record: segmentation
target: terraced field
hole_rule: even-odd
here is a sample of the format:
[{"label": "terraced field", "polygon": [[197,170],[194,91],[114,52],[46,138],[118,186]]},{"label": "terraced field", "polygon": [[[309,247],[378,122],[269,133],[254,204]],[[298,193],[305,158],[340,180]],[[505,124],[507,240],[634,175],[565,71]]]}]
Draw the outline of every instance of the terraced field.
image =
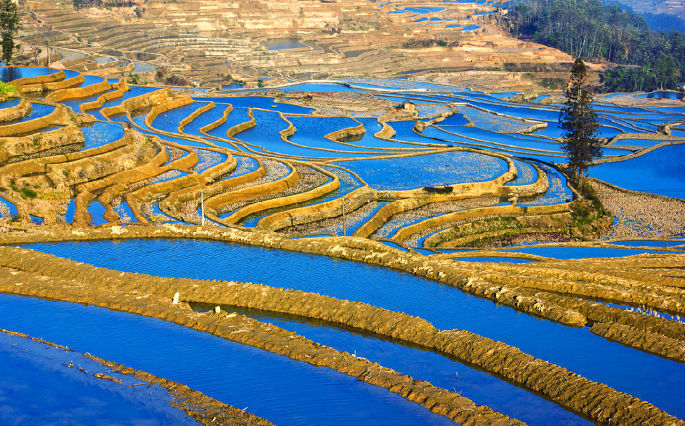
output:
[{"label": "terraced field", "polygon": [[[586,199],[566,181],[557,104],[515,103],[508,97],[404,79],[363,79],[318,82],[218,93],[129,85],[121,81],[41,68],[4,69],[3,76],[19,89],[0,104],[0,328],[34,336],[182,384],[215,399],[208,405],[225,414],[226,404],[249,411],[240,421],[290,424],[391,423],[403,424],[470,423],[628,423],[681,424],[685,414],[681,388],[685,378],[685,264],[684,137],[678,133],[685,120],[685,111],[677,101],[653,100],[634,94],[597,98],[604,155],[588,170],[597,201]],[[116,399],[111,403],[138,416],[175,419],[178,413]],[[425,15],[430,26],[439,11],[405,5],[388,13]],[[173,387],[145,376],[162,386],[152,398],[158,399]],[[200,397],[188,394],[184,412]],[[7,351],[0,354],[30,371]],[[0,334],[6,342],[24,336]]]},{"label": "terraced field", "polygon": [[535,86],[525,76],[525,72],[557,73],[572,59],[564,53],[538,44],[509,37],[498,25],[501,16],[506,13],[506,1],[461,1],[457,2],[388,0],[379,1],[357,0],[320,1],[316,0],[251,1],[179,0],[173,2],[154,0],[128,2],[116,7],[95,7],[97,2],[79,2],[86,7],[73,8],[72,3],[53,0],[30,0],[22,4],[24,46],[44,45],[43,40],[50,40],[57,49],[53,59],[68,68],[91,72],[101,76],[127,78],[131,75],[138,81],[166,80],[180,75],[185,83],[193,82],[203,87],[238,87],[244,83],[256,88],[259,79],[269,78],[284,83],[292,79],[362,75],[378,77],[435,73],[447,81],[455,79],[485,86],[506,87]]}]

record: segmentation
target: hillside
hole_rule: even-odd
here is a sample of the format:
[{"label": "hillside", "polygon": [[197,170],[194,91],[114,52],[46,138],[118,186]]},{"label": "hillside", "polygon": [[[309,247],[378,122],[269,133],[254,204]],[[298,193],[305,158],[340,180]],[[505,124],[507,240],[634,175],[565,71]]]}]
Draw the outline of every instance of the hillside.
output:
[{"label": "hillside", "polygon": [[[167,70],[169,74],[180,74],[199,84],[216,84],[230,76],[240,79],[255,77],[282,79],[323,78],[341,76],[379,77],[431,72],[437,75],[450,71],[449,81],[463,78],[476,85],[495,85],[502,89],[531,85],[521,81],[528,72],[566,72],[570,57],[558,50],[512,37],[500,28],[500,20],[507,10],[501,10],[498,2],[448,3],[436,1],[399,1],[371,2],[364,0],[343,0],[335,2],[308,1],[173,1],[151,0],[117,8],[75,7],[53,0],[37,0],[26,2],[24,36],[49,34],[56,44],[87,53],[106,53],[115,57],[146,61]],[[487,73],[474,79],[473,70]]]},{"label": "hillside", "polygon": [[632,1],[624,0],[617,0],[617,2],[630,8],[637,13],[662,14],[673,15],[685,20],[685,1],[681,0],[636,0]]}]

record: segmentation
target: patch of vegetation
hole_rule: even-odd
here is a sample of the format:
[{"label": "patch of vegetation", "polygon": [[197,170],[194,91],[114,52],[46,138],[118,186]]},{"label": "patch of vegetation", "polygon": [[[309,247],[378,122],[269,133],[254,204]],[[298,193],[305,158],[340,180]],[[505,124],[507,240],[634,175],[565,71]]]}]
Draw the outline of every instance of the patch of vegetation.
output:
[{"label": "patch of vegetation", "polygon": [[[443,233],[438,241],[434,242],[433,246],[438,246],[443,243],[473,235],[482,234],[489,232],[511,229],[513,233],[517,235],[522,232],[524,225],[515,217],[506,216],[504,217],[495,217],[487,218],[473,222],[469,222],[459,225],[454,226],[449,232]],[[482,239],[477,241],[484,241]]]},{"label": "patch of vegetation", "polygon": [[584,198],[575,200],[571,205],[572,228],[582,235],[596,234],[601,230],[610,226],[613,220],[612,214],[603,206],[588,180],[582,180],[580,184],[576,179],[571,179],[571,183],[581,194]]},{"label": "patch of vegetation", "polygon": [[604,59],[624,66],[608,70],[602,77],[604,91],[651,91],[659,89],[675,89],[685,73],[685,35],[674,31],[669,33],[650,30],[643,18],[614,4],[605,4],[600,0],[526,0],[510,9],[506,19],[511,33],[517,37],[528,38],[549,46],[557,48],[574,56],[596,60]]},{"label": "patch of vegetation", "polygon": [[442,39],[429,38],[431,39],[412,39],[404,42],[402,45],[403,48],[418,48],[441,47],[459,47],[459,40],[449,41]]},{"label": "patch of vegetation", "polygon": [[32,199],[36,198],[37,194],[36,191],[28,187],[23,187],[21,191],[22,195],[27,198]]},{"label": "patch of vegetation", "polygon": [[0,95],[6,95],[12,93],[18,93],[18,90],[16,86],[7,83],[1,82],[0,83]]},{"label": "patch of vegetation", "polygon": [[224,81],[230,84],[239,84],[244,86],[247,83],[243,80],[239,79],[235,79],[229,74],[228,74],[223,77],[223,81]]},{"label": "patch of vegetation", "polygon": [[459,247],[488,247],[505,246],[521,240],[534,240],[566,241],[570,240],[583,241],[594,238],[612,224],[612,217],[601,205],[594,194],[589,184],[585,183],[583,191],[585,198],[575,201],[571,206],[571,214],[505,216],[484,218],[476,221],[456,225],[448,231],[441,234],[438,240],[432,241],[431,245],[435,247],[450,241],[457,242]]},{"label": "patch of vegetation", "polygon": [[2,50],[2,61],[11,65],[14,52],[19,46],[14,42],[14,38],[21,26],[19,16],[17,4],[11,0],[0,0],[0,43]]},{"label": "patch of vegetation", "polygon": [[539,80],[539,82],[545,88],[553,90],[560,89],[564,86],[565,82],[561,79],[555,78],[543,78]]},{"label": "patch of vegetation", "polygon": [[450,186],[450,185],[446,185],[442,187],[432,187],[428,186],[423,188],[424,191],[429,193],[438,194],[449,194],[453,192],[453,187]]}]

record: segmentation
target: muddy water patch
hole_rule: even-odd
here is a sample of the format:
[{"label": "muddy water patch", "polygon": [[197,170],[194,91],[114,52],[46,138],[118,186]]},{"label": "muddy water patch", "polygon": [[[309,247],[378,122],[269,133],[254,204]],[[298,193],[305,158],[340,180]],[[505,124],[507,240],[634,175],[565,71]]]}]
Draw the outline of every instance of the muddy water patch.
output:
[{"label": "muddy water patch", "polygon": [[685,366],[614,343],[580,328],[572,328],[533,317],[462,292],[457,289],[413,276],[379,267],[320,256],[208,241],[178,240],[130,240],[117,242],[106,241],[73,243],[31,244],[26,247],[98,266],[130,272],[137,272],[160,276],[245,281],[320,293],[343,299],[358,301],[424,318],[440,329],[460,328],[515,346],[529,354],[567,368],[574,372],[650,402],[676,416],[685,417],[685,407],[680,390],[685,380]]},{"label": "muddy water patch", "polygon": [[266,46],[268,50],[283,50],[303,48],[309,47],[298,40],[294,38],[291,39],[285,38],[283,39],[270,39],[265,42],[265,46]]}]

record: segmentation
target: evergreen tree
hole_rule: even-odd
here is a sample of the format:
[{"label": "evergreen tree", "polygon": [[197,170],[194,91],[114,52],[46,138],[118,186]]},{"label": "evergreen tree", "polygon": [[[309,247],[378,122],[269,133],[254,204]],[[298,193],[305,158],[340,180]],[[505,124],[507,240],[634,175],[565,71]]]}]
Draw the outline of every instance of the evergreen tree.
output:
[{"label": "evergreen tree", "polygon": [[16,4],[11,0],[0,0],[0,31],[1,39],[0,43],[2,47],[2,60],[8,64],[10,64],[16,46],[14,42],[14,37],[19,28],[19,17]]},{"label": "evergreen tree", "polygon": [[599,139],[595,137],[599,124],[597,120],[597,115],[591,107],[593,96],[591,92],[587,87],[587,68],[581,59],[577,58],[572,67],[570,80],[566,92],[566,101],[560,112],[560,125],[565,130],[564,141],[562,147],[566,155],[569,168],[574,178],[580,180],[590,161],[595,157],[601,156],[599,145]]}]

